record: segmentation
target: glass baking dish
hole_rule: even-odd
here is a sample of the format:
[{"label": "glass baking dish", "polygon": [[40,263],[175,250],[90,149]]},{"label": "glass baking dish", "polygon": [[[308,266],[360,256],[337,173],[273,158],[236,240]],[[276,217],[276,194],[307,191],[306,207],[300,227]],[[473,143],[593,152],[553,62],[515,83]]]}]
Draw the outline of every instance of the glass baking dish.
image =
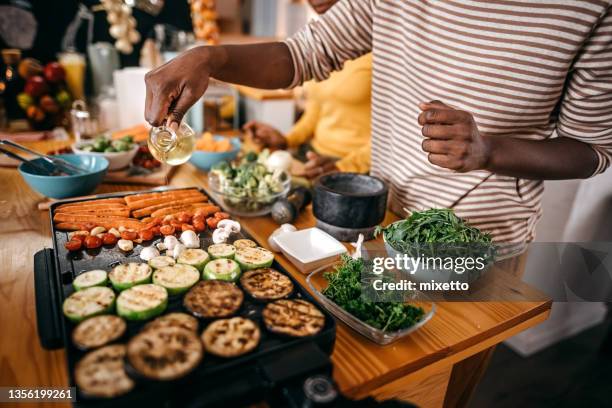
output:
[{"label": "glass baking dish", "polygon": [[330,313],[360,334],[372,341],[380,345],[387,345],[409,335],[424,326],[433,316],[436,310],[436,305],[424,293],[417,291],[413,292],[413,296],[409,303],[415,306],[420,306],[425,312],[420,321],[412,326],[398,331],[385,331],[375,328],[352,315],[324,295],[323,291],[327,286],[327,280],[323,277],[324,272],[333,271],[338,262],[322,267],[314,271],[307,276],[306,280],[314,295],[321,305],[327,309]]}]

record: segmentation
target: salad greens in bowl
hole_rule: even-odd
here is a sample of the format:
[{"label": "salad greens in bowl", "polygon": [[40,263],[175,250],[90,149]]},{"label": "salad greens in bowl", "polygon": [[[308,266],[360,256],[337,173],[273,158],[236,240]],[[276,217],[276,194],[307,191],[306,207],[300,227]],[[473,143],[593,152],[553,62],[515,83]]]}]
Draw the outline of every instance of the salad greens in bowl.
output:
[{"label": "salad greens in bowl", "polygon": [[266,150],[260,154],[250,153],[235,162],[224,161],[213,166],[208,176],[209,187],[212,193],[225,210],[235,215],[244,216],[261,216],[269,213],[274,202],[281,197],[286,196],[290,189],[291,180],[289,175],[280,169],[272,170],[265,166],[268,155]]}]

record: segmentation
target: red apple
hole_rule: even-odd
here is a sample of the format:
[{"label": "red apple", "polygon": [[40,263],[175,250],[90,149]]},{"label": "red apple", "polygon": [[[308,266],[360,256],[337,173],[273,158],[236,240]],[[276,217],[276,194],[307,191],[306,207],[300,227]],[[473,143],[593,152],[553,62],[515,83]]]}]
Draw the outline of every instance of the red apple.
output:
[{"label": "red apple", "polygon": [[47,81],[51,83],[57,83],[63,81],[65,78],[65,71],[63,67],[57,62],[49,62],[44,68],[44,76]]},{"label": "red apple", "polygon": [[28,79],[24,88],[24,92],[28,94],[33,97],[37,97],[44,94],[48,92],[48,88],[47,84],[43,78],[44,77],[38,76],[33,76]]}]

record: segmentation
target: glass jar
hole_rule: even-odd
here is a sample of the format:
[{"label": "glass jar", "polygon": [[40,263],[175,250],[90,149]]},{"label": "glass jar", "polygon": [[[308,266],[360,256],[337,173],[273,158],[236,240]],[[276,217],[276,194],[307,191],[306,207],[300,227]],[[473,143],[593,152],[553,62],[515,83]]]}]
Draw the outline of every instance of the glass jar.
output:
[{"label": "glass jar", "polygon": [[163,163],[166,163],[174,166],[182,164],[189,160],[195,148],[195,133],[191,127],[184,122],[181,122],[176,131],[166,125],[152,128],[149,133],[148,144],[149,149],[154,158]]}]

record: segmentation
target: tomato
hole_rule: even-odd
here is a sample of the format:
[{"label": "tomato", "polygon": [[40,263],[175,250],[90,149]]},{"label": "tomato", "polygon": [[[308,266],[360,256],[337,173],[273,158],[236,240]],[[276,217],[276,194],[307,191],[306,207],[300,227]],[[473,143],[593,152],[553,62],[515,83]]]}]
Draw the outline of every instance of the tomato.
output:
[{"label": "tomato", "polygon": [[231,216],[227,213],[223,212],[217,212],[214,214],[214,218],[219,219],[217,220],[229,219],[230,217]]},{"label": "tomato", "polygon": [[186,224],[190,223],[192,219],[191,215],[185,212],[181,213],[180,213],[177,218],[179,222]]},{"label": "tomato", "polygon": [[77,240],[84,243],[85,239],[88,235],[82,234],[76,234],[71,237],[71,240]]},{"label": "tomato", "polygon": [[71,239],[71,240],[65,243],[65,248],[69,251],[77,251],[81,249],[82,245],[82,241],[81,241],[77,239]]},{"label": "tomato", "polygon": [[216,228],[218,223],[220,220],[214,217],[210,217],[206,219],[206,223],[210,229],[214,229]]},{"label": "tomato", "polygon": [[160,227],[160,232],[165,236],[174,234],[175,230],[175,227],[171,225],[162,225],[164,226]]},{"label": "tomato", "polygon": [[160,226],[156,226],[158,225],[148,228],[153,232],[154,236],[158,236],[161,235],[160,228]]},{"label": "tomato", "polygon": [[163,219],[160,217],[155,217],[151,219],[149,223],[152,226],[157,226],[162,224]]},{"label": "tomato", "polygon": [[181,225],[181,229],[183,232],[188,230],[195,231],[195,227],[189,224],[185,223]]},{"label": "tomato", "polygon": [[103,244],[106,245],[114,245],[117,243],[118,239],[116,236],[110,233],[105,233],[102,237]]},{"label": "tomato", "polygon": [[176,220],[172,220],[170,223],[173,227],[177,229],[181,229],[183,223],[180,222]]},{"label": "tomato", "polygon": [[122,232],[121,231],[120,235],[122,239],[128,240],[132,240],[132,241],[138,238],[138,232],[137,232],[133,230],[126,230]]},{"label": "tomato", "polygon": [[154,237],[154,233],[152,230],[148,229],[142,229],[138,234],[141,239],[145,241],[148,241],[153,239]]},{"label": "tomato", "polygon": [[200,213],[193,216],[192,221],[193,223],[198,222],[205,222],[205,217],[204,215]]},{"label": "tomato", "polygon": [[85,244],[86,248],[91,249],[93,249],[101,247],[103,243],[102,239],[96,236],[90,236],[87,236],[85,240]]},{"label": "tomato", "polygon": [[204,220],[195,220],[194,218],[193,225],[196,232],[202,232],[206,230],[206,224]]}]

